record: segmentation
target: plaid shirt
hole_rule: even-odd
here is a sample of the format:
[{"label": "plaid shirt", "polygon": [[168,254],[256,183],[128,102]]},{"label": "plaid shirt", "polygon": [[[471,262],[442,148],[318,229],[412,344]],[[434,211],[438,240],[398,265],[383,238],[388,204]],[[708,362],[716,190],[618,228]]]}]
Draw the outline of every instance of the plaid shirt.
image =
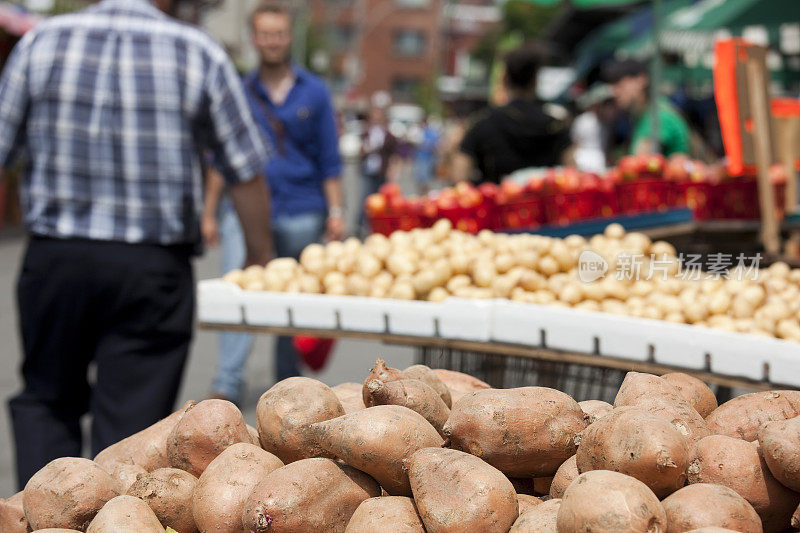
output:
[{"label": "plaid shirt", "polygon": [[203,194],[203,150],[214,152],[215,165],[230,183],[244,182],[262,173],[272,150],[253,120],[239,78],[225,52],[200,30],[170,19],[146,0],[105,0],[83,12],[49,19],[25,35],[13,52],[0,79],[0,165],[9,166],[18,152],[25,152],[27,166],[20,190],[26,225],[32,234],[60,238],[77,238],[134,243],[198,244]]}]

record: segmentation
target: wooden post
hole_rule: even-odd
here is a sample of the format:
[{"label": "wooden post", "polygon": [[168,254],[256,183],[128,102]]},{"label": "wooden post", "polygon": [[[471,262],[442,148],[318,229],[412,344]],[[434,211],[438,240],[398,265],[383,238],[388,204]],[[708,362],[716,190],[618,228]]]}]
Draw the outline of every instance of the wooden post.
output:
[{"label": "wooden post", "polygon": [[[798,181],[796,165],[796,161],[800,160],[800,117],[791,116],[775,118],[776,146],[779,161],[784,165],[787,177],[785,207],[787,215],[797,212],[798,202]],[[792,230],[785,246],[785,254],[791,257],[800,257],[800,231]]]}]

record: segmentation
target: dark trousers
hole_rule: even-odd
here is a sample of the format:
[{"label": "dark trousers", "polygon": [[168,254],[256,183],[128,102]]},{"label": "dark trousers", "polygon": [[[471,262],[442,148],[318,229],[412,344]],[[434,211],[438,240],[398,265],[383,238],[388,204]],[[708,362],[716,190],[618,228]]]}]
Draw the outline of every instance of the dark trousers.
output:
[{"label": "dark trousers", "polygon": [[[80,418],[88,412],[92,415],[91,446],[93,454],[167,416],[174,407],[191,339],[194,310],[194,283],[189,247],[171,247],[75,240],[56,240],[33,237],[29,243],[18,282],[17,294],[24,358],[22,366],[23,390],[9,402],[15,438],[18,482],[21,489],[34,473],[51,460],[64,456],[80,456],[83,448]],[[96,380],[90,385],[88,375],[91,362],[96,366]]]}]

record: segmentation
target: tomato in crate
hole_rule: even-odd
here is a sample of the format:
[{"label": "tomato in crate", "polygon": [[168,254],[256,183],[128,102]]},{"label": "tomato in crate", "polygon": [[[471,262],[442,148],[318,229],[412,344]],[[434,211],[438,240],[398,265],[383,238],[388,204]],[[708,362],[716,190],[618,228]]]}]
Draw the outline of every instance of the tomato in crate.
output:
[{"label": "tomato in crate", "polygon": [[659,179],[647,179],[618,183],[617,188],[620,209],[621,213],[631,213],[653,211],[664,211],[679,204],[677,186],[672,182]]},{"label": "tomato in crate", "polygon": [[714,185],[707,182],[693,182],[685,181],[676,183],[682,203],[687,207],[693,211],[693,215],[696,220],[707,220],[713,218],[713,212],[712,205]]},{"label": "tomato in crate", "polygon": [[388,197],[383,193],[378,193],[368,197],[365,206],[370,227],[373,233],[388,235],[398,230],[409,231],[416,228],[423,227],[422,203],[415,199],[407,199],[393,194]]},{"label": "tomato in crate", "polygon": [[575,192],[546,194],[543,199],[546,221],[551,224],[566,225],[578,221],[593,218],[600,216],[601,203],[601,195],[597,189]]},{"label": "tomato in crate", "polygon": [[545,210],[542,196],[531,192],[526,192],[512,199],[501,196],[498,199],[498,203],[496,208],[497,214],[497,229],[502,230],[507,230],[537,228],[546,222]]}]

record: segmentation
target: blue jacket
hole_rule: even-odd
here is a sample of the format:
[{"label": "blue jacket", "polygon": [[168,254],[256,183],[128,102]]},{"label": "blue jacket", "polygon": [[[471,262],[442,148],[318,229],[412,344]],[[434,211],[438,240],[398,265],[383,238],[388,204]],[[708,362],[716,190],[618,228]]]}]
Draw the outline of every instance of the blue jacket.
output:
[{"label": "blue jacket", "polygon": [[[296,81],[285,102],[279,106],[274,106],[259,79],[258,71],[248,74],[244,81],[246,95],[256,121],[273,144],[275,155],[269,160],[264,171],[272,194],[273,216],[288,215],[328,211],[322,185],[326,179],[340,176],[342,164],[339,152],[337,130],[330,93],[324,81],[318,77],[301,68],[293,66]],[[281,135],[276,129],[284,130]]]}]

